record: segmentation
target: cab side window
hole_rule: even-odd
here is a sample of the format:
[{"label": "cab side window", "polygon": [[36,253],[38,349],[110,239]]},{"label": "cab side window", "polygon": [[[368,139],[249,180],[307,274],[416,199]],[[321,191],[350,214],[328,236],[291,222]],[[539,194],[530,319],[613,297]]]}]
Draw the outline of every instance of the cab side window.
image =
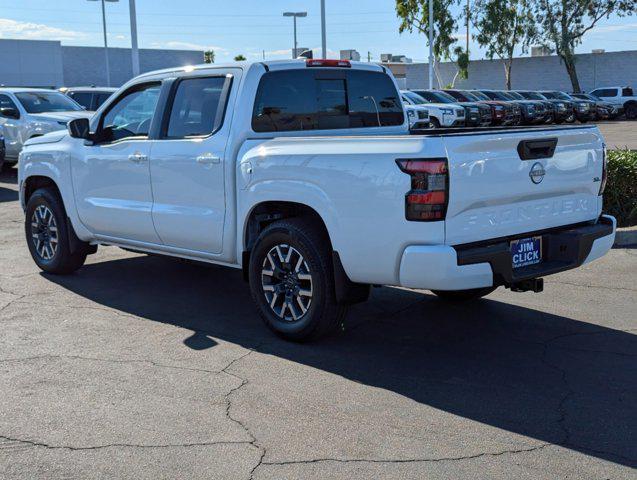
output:
[{"label": "cab side window", "polygon": [[161,87],[160,83],[153,83],[140,86],[127,92],[115,102],[102,119],[101,125],[102,129],[109,133],[109,140],[114,141],[132,137],[143,137],[148,136],[151,123],[156,108]]},{"label": "cab side window", "polygon": [[599,97],[616,97],[617,95],[617,90],[615,89],[597,89],[590,93],[593,95]]},{"label": "cab side window", "polygon": [[182,79],[177,85],[164,138],[177,138],[196,137],[210,135],[220,127],[224,109],[223,100],[227,79],[224,75],[216,77]]}]

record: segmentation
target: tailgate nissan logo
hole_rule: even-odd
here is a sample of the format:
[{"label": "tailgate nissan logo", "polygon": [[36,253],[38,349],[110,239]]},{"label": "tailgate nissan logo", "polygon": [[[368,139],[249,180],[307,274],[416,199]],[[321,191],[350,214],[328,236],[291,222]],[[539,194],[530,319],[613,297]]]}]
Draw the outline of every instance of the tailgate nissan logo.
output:
[{"label": "tailgate nissan logo", "polygon": [[546,173],[545,169],[539,161],[533,164],[529,173],[529,177],[534,184],[538,184],[541,183]]}]

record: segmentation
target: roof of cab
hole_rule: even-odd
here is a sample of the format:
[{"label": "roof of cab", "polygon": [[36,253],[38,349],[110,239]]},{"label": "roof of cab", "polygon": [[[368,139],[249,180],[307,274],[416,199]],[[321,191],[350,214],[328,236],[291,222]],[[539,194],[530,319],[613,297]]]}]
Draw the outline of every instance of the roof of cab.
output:
[{"label": "roof of cab", "polygon": [[[253,61],[216,64],[201,64],[176,67],[153,71],[142,74],[138,78],[171,73],[199,71],[212,70],[224,68],[241,68],[246,70],[255,65],[262,65],[268,70],[281,70],[305,67],[306,63],[306,59],[291,59],[289,60]],[[385,67],[372,63],[350,61],[351,68],[360,70],[381,71],[387,72]],[[315,68],[344,68],[342,67],[312,67]]]}]

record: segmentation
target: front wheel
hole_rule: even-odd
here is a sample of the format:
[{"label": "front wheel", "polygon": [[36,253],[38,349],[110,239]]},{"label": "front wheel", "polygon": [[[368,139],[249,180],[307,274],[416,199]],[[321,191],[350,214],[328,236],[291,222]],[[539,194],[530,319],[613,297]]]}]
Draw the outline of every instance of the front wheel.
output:
[{"label": "front wheel", "polygon": [[433,293],[440,298],[446,301],[453,302],[464,302],[479,299],[495,291],[497,287],[486,287],[482,288],[452,291],[432,290]]},{"label": "front wheel", "polygon": [[71,251],[70,239],[64,206],[58,194],[50,189],[44,188],[35,191],[28,200],[25,219],[25,229],[26,239],[32,258],[40,269],[49,273],[58,274],[66,274],[74,272],[84,264],[87,254],[86,250],[82,248]]},{"label": "front wheel", "polygon": [[629,120],[633,120],[637,119],[637,104],[631,104],[626,106],[625,111],[626,118]]},{"label": "front wheel", "polygon": [[262,231],[250,256],[249,275],[251,293],[260,315],[268,327],[278,335],[288,340],[299,342],[313,340],[333,332],[343,321],[347,307],[336,302],[332,261],[328,235],[310,220],[303,218],[292,218],[274,222]]},{"label": "front wheel", "polygon": [[433,129],[437,129],[441,127],[441,125],[437,118],[433,117],[431,117],[429,123],[429,127]]}]

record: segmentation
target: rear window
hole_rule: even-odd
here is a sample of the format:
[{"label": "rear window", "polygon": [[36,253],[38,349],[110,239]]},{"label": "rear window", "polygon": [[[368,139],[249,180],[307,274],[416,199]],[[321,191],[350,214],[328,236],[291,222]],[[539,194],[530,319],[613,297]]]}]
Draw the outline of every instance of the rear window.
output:
[{"label": "rear window", "polygon": [[93,95],[89,92],[70,92],[68,95],[74,100],[88,110],[91,110]]},{"label": "rear window", "polygon": [[322,130],[360,128],[403,125],[403,108],[396,89],[389,76],[383,73],[357,70],[314,68],[268,72],[262,77],[257,91],[252,120],[252,128],[256,132]]}]

